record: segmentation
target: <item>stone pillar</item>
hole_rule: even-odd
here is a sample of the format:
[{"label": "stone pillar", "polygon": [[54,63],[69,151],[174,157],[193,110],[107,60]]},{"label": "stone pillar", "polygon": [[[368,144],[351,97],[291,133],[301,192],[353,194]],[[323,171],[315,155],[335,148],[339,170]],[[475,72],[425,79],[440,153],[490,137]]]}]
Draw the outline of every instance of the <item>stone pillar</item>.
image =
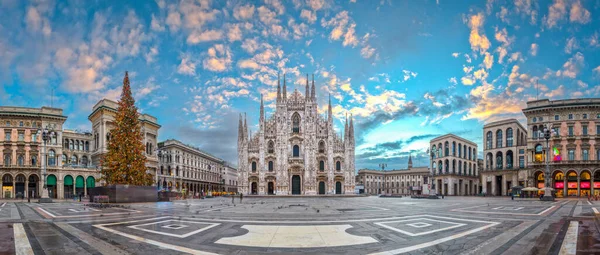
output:
[{"label": "stone pillar", "polygon": [[502,194],[499,195],[501,196],[505,196],[507,193],[507,189],[508,189],[506,181],[507,181],[506,176],[506,174],[503,174],[502,177],[502,184],[501,182],[502,188]]},{"label": "stone pillar", "polygon": [[[492,179],[491,184],[492,184],[491,187],[492,190],[487,193],[490,195],[496,196],[497,194],[495,193],[497,189],[496,186],[496,177],[494,174],[491,179]],[[486,187],[488,186],[486,185],[485,185]]]},{"label": "stone pillar", "polygon": [[16,177],[13,177],[12,188],[11,196],[13,196],[10,198],[16,198]]},{"label": "stone pillar", "polygon": [[3,187],[3,183],[1,179],[4,174],[5,173],[0,173],[0,199],[3,199],[4,197]]},{"label": "stone pillar", "polygon": [[56,184],[57,189],[56,192],[57,193],[56,196],[57,199],[64,199],[64,185],[62,180],[58,180]]},{"label": "stone pillar", "polygon": [[568,197],[567,190],[568,192],[567,181],[567,177],[565,176],[563,181],[564,185],[563,190],[564,197]]},{"label": "stone pillar", "polygon": [[30,196],[28,187],[29,185],[29,183],[28,179],[26,179],[25,184],[24,191],[25,189],[25,198],[29,198]]},{"label": "stone pillar", "polygon": [[594,180],[593,175],[591,179],[590,178],[590,182],[591,188],[590,186],[591,190],[591,194],[589,195],[593,196],[595,195],[594,192],[595,191],[594,186]]},{"label": "stone pillar", "polygon": [[580,190],[580,178],[578,175],[577,180],[577,196],[579,197],[581,195]]},{"label": "stone pillar", "polygon": [[441,184],[441,189],[442,193],[440,193],[445,195],[446,194],[445,190],[445,186],[446,186],[443,178]]}]

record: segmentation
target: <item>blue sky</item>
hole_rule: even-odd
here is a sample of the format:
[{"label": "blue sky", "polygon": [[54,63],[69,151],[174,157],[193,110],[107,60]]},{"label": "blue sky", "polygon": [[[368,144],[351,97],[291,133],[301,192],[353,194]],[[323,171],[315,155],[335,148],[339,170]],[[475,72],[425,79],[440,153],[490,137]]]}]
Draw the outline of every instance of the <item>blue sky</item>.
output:
[{"label": "blue sky", "polygon": [[527,101],[539,98],[561,99],[579,97],[598,97],[600,86],[599,1],[538,1],[528,0],[506,1],[329,1],[325,0],[201,1],[35,1],[0,0],[0,105],[38,107],[49,104],[62,108],[69,117],[66,128],[91,130],[87,117],[93,105],[102,98],[118,99],[124,70],[129,70],[133,90],[140,110],[157,117],[161,125],[160,140],[175,138],[200,147],[231,162],[236,162],[237,115],[246,111],[252,131],[257,129],[260,94],[265,96],[268,115],[273,107],[278,72],[287,73],[288,90],[304,90],[306,73],[314,74],[321,113],[325,113],[327,96],[331,94],[339,132],[346,113],[352,113],[356,120],[357,144],[357,168],[375,168],[380,163],[387,163],[389,168],[404,168],[410,152],[416,165],[427,165],[425,152],[430,138],[451,132],[481,144],[483,123],[513,116],[523,121],[521,110]]}]

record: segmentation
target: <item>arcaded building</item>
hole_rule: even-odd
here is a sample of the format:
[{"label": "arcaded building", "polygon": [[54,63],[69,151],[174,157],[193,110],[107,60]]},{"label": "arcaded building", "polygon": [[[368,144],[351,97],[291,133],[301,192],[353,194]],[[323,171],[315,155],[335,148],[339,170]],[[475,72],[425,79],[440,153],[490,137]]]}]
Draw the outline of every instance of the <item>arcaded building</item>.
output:
[{"label": "arcaded building", "polygon": [[359,169],[356,180],[358,185],[363,185],[366,194],[374,195],[385,194],[398,194],[403,195],[422,194],[424,190],[423,185],[428,184],[429,172],[428,167],[412,167],[412,157],[409,156],[408,169],[390,170],[385,171],[369,169]]},{"label": "arcaded building", "polygon": [[[484,167],[480,174],[482,182],[482,193],[495,196],[506,195],[512,187],[517,185],[524,186],[524,182],[519,180],[526,180],[526,171],[520,171],[525,169],[527,166],[526,156],[527,158],[527,129],[515,119],[506,119],[485,124],[483,128],[484,146]],[[520,172],[524,175],[519,178]]]},{"label": "arcaded building", "polygon": [[[0,159],[0,175],[2,179],[0,183],[1,197],[6,198],[26,197],[36,198],[40,197],[43,186],[42,166],[46,164],[48,190],[50,198],[68,198],[80,193],[87,194],[87,188],[95,187],[100,178],[99,172],[90,159],[91,155],[90,148],[94,146],[90,133],[62,129],[67,118],[61,109],[49,107],[34,108],[20,107],[0,107],[0,151],[2,155]],[[50,130],[56,134],[46,143],[46,155],[43,154],[43,141],[40,131],[43,127]]]},{"label": "arcaded building", "polygon": [[[117,102],[107,99],[102,99],[93,107],[92,112],[88,117],[92,124],[92,131],[94,144],[92,156],[91,154],[93,165],[100,165],[100,161],[104,154],[107,153],[108,147],[108,143],[111,137],[110,132],[114,127],[115,118],[118,106]],[[156,117],[146,114],[139,114],[139,120],[143,137],[143,143],[145,146],[146,166],[154,177],[154,183],[158,185],[158,176],[157,172],[158,168],[157,145],[158,132],[161,126],[159,125]]]},{"label": "arcaded building", "polygon": [[[522,110],[527,119],[527,128],[529,135],[527,141],[527,155],[528,167],[527,186],[543,188],[545,184],[544,178],[546,154],[550,152],[550,161],[551,185],[556,191],[556,197],[573,196],[587,196],[591,194],[600,195],[600,97],[590,99],[583,99],[551,100],[546,99],[527,102],[527,108]],[[554,130],[556,134],[549,139],[549,149],[546,145],[546,141],[540,133],[547,126]]]},{"label": "arcaded building", "polygon": [[262,98],[260,108],[259,128],[252,136],[249,132],[245,118],[240,117],[238,136],[238,191],[245,194],[309,195],[322,194],[351,194],[355,192],[354,184],[355,180],[355,147],[354,128],[352,118],[346,120],[343,135],[339,135],[335,132],[331,102],[329,102],[327,117],[323,117],[318,111],[314,80],[311,88],[306,82],[306,91],[303,96],[297,89],[288,96],[284,75],[283,90],[278,81],[276,107],[275,112],[270,116],[265,116]]},{"label": "arcaded building", "polygon": [[480,185],[480,181],[477,163],[477,145],[468,140],[453,134],[448,134],[435,138],[430,141],[430,154],[431,159],[430,166],[432,177],[432,187],[437,194],[452,195],[474,195],[478,193]]}]

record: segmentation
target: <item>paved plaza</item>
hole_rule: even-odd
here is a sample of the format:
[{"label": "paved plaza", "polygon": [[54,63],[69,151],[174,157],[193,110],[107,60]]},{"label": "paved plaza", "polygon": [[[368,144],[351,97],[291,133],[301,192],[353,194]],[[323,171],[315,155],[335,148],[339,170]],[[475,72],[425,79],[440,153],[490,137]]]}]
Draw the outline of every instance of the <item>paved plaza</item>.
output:
[{"label": "paved plaza", "polygon": [[158,252],[162,254],[343,254],[568,254],[599,254],[600,250],[597,218],[600,202],[581,200],[560,200],[553,202],[530,200],[510,200],[510,198],[452,197],[436,200],[425,200],[405,198],[353,197],[245,197],[241,205],[238,197],[233,205],[230,198],[216,198],[170,202],[133,204],[122,207],[99,208],[72,201],[43,204],[14,201],[0,201],[0,254],[152,254]]}]

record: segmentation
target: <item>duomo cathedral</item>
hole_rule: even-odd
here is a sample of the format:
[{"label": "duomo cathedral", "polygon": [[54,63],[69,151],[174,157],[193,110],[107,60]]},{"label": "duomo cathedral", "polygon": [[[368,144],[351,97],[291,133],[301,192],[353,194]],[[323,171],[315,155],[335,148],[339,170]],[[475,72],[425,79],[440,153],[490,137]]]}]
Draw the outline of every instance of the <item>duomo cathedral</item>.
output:
[{"label": "duomo cathedral", "polygon": [[240,115],[238,135],[238,191],[245,194],[268,195],[305,195],[328,194],[353,194],[355,187],[355,142],[353,121],[351,117],[346,120],[343,137],[335,133],[334,128],[331,100],[329,100],[327,118],[319,114],[313,75],[312,88],[309,84],[307,75],[306,90],[304,96],[297,90],[287,96],[285,74],[282,88],[278,77],[276,109],[272,116],[266,117],[264,111],[264,104],[261,96],[259,130],[253,134],[249,133],[246,120]]}]

